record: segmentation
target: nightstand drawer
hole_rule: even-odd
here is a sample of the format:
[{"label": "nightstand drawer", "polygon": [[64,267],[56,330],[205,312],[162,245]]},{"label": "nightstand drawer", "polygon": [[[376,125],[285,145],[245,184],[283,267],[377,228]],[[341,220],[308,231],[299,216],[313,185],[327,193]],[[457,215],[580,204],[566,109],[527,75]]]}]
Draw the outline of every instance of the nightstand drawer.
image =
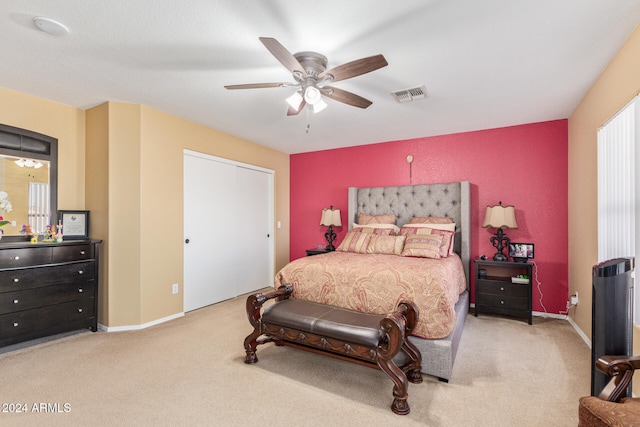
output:
[{"label": "nightstand drawer", "polygon": [[516,310],[528,310],[528,304],[529,300],[526,296],[522,297],[519,297],[504,295],[477,293],[478,300],[475,305],[478,305],[487,307],[506,308]]},{"label": "nightstand drawer", "polygon": [[477,284],[479,293],[503,295],[506,296],[517,296],[527,298],[529,291],[529,286],[500,281],[478,280]]}]

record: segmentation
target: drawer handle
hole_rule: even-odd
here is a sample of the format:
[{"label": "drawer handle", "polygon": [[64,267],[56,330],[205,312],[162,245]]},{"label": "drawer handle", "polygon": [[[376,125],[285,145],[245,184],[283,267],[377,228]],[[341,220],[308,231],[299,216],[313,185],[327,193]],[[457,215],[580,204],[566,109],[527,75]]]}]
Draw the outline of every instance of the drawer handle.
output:
[{"label": "drawer handle", "polygon": [[82,293],[83,291],[82,287],[81,289],[80,287],[78,290],[79,293]]},{"label": "drawer handle", "polygon": [[12,259],[17,260],[21,259],[20,258],[20,256],[16,256]]},{"label": "drawer handle", "polygon": [[13,302],[14,304],[18,304],[19,302],[19,300],[18,299],[14,299]]},{"label": "drawer handle", "polygon": [[83,250],[81,250],[80,253],[81,255],[85,255],[86,252]]},{"label": "drawer handle", "polygon": [[83,312],[83,309],[82,308],[78,308],[78,312],[81,313]]},{"label": "drawer handle", "polygon": [[13,281],[15,283],[17,283],[21,280],[18,278],[14,278]]},{"label": "drawer handle", "polygon": [[85,272],[83,270],[79,270],[78,273],[79,274],[81,275]]},{"label": "drawer handle", "polygon": [[501,287],[500,290],[503,291],[504,291],[504,287]]},{"label": "drawer handle", "polygon": [[500,300],[501,304],[504,304],[504,301],[501,300],[501,302]]},{"label": "drawer handle", "polygon": [[18,322],[14,322],[13,325],[14,327],[18,327],[19,325],[19,323]]}]

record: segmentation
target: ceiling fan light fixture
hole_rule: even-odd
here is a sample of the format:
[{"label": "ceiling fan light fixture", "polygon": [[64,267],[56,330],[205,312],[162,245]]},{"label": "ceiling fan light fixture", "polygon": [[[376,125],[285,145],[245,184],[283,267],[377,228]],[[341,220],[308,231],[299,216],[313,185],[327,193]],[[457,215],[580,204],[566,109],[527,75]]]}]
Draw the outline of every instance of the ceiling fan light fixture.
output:
[{"label": "ceiling fan light fixture", "polygon": [[314,113],[318,113],[323,110],[327,107],[327,104],[321,99],[314,104],[313,105],[313,109]]},{"label": "ceiling fan light fixture", "polygon": [[301,94],[297,91],[290,96],[290,97],[286,98],[287,103],[294,109],[297,111],[299,110],[301,105],[304,100],[304,99]]},{"label": "ceiling fan light fixture", "polygon": [[321,98],[321,93],[319,89],[314,86],[309,86],[305,89],[304,94],[304,100],[309,104],[314,105],[317,103],[322,101]]}]

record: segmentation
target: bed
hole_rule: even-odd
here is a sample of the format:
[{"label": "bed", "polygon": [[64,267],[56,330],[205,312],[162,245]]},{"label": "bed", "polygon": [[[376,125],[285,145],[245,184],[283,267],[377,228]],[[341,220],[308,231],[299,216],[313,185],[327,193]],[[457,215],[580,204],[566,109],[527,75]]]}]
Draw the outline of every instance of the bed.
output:
[{"label": "bed", "polygon": [[[414,300],[420,311],[420,319],[410,339],[422,353],[422,372],[445,381],[450,379],[469,304],[469,260],[470,186],[468,181],[450,183],[368,188],[349,188],[348,224],[349,232],[339,247],[340,251],[294,260],[276,274],[275,287],[288,283],[295,289],[291,297],[365,312],[384,313],[401,299]],[[395,225],[405,232],[412,217],[446,217],[456,224],[451,243],[450,256],[420,257],[370,253],[353,245],[347,247],[350,238],[362,236],[358,241],[365,241],[360,227],[353,228],[360,214],[375,216],[395,214]],[[404,249],[408,248],[409,236],[405,236],[406,242]]]}]

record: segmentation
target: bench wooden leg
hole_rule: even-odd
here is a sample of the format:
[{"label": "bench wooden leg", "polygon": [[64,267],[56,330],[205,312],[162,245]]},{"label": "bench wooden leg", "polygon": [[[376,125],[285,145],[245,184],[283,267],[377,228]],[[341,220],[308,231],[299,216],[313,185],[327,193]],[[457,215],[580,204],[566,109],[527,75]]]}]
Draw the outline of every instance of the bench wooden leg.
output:
[{"label": "bench wooden leg", "polygon": [[244,339],[244,346],[246,353],[245,364],[254,364],[258,362],[256,351],[257,345],[273,341],[271,340],[264,340],[258,341],[258,338],[262,335],[261,308],[266,301],[276,298],[287,298],[292,294],[293,290],[291,285],[286,284],[274,291],[263,295],[259,293],[248,296],[246,303],[246,312],[249,322],[255,329]]},{"label": "bench wooden leg", "polygon": [[399,415],[406,415],[411,411],[407,401],[408,395],[408,382],[405,373],[391,360],[378,359],[378,365],[391,379],[394,383],[393,392],[394,399],[390,410]]},{"label": "bench wooden leg", "polygon": [[421,370],[421,354],[414,344],[409,341],[407,336],[405,340],[402,347],[409,357],[411,361],[406,365],[406,375],[409,382],[417,384],[423,382]]},{"label": "bench wooden leg", "polygon": [[404,345],[405,341],[404,326],[404,318],[398,312],[387,316],[381,320],[381,327],[385,332],[385,342],[376,349],[376,361],[380,369],[384,371],[391,379],[394,383],[393,393],[394,399],[391,408],[393,412],[399,415],[407,415],[410,411],[409,405],[407,401],[408,395],[408,383],[406,373],[396,365],[393,359]]}]

